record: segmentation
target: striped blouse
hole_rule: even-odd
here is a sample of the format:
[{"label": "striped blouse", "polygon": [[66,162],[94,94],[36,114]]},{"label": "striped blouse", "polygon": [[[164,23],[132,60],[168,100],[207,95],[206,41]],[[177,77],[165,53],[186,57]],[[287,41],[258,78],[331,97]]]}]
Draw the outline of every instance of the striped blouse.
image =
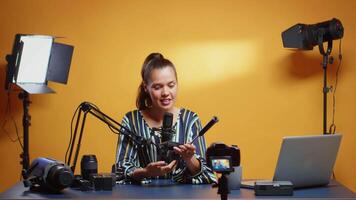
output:
[{"label": "striped blouse", "polygon": [[[206,145],[204,137],[199,137],[194,143],[196,150],[195,156],[200,162],[201,167],[200,172],[192,176],[187,168],[183,160],[179,160],[174,170],[164,178],[172,178],[175,182],[198,184],[216,182],[216,178],[211,169],[207,166],[205,158]],[[140,166],[142,159],[139,155],[137,150],[134,145],[127,136],[119,135],[116,158],[116,169],[118,174],[121,174],[125,181],[131,181],[131,175],[136,168],[143,168],[147,166]],[[177,121],[173,127],[175,132],[172,141],[182,144],[190,142],[199,132],[202,128],[201,123],[196,113],[186,109],[180,109]],[[121,123],[131,131],[133,130],[136,134],[146,139],[150,138],[155,142],[155,137],[151,138],[152,133],[154,133],[152,129],[148,125],[144,119],[142,113],[138,110],[136,110],[126,113]],[[157,147],[151,143],[146,150],[145,154],[149,163],[152,162],[157,162]]]}]

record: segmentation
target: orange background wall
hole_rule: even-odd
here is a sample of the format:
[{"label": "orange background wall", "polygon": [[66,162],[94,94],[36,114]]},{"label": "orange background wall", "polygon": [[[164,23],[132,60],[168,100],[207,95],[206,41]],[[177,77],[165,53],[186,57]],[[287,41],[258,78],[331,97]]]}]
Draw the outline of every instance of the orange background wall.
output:
[{"label": "orange background wall", "polygon": [[[99,106],[104,112],[118,120],[128,111],[135,108],[135,98],[140,79],[140,67],[145,57],[151,52],[161,52],[175,63],[179,78],[179,96],[178,105],[192,109],[199,114],[204,124],[215,114],[222,120],[206,136],[208,143],[219,141],[240,146],[242,153],[243,178],[272,178],[282,136],[322,134],[322,78],[321,57],[317,49],[309,52],[293,52],[282,47],[281,32],[298,22],[310,24],[338,17],[345,27],[345,35],[342,43],[343,59],[337,92],[336,113],[337,131],[344,135],[335,168],[336,179],[356,192],[355,156],[356,134],[356,80],[356,26],[355,1],[291,0],[248,1],[236,0],[159,1],[89,0],[0,0],[0,87],[3,88],[6,64],[5,55],[10,53],[15,33],[45,34],[64,37],[55,41],[75,45],[68,85],[48,84],[58,93],[46,95],[31,95],[30,113],[32,117],[30,132],[30,153],[31,159],[41,156],[51,157],[63,161],[70,134],[70,121],[76,107],[83,101],[90,101]],[[1,125],[7,120],[0,132],[0,191],[4,191],[19,180],[21,167],[19,163],[20,146],[8,138],[16,138],[16,133],[9,114],[5,114],[7,102],[7,93],[0,89],[0,113]],[[92,117],[88,117],[81,154],[95,153],[99,159],[99,171],[108,172],[115,158],[117,136],[111,133],[105,125]],[[22,136],[22,107],[16,91],[10,93],[11,112]],[[335,83],[336,61],[329,69],[329,83]],[[331,119],[331,94],[329,94],[329,119]],[[333,55],[337,55],[338,41],[335,41]]]}]

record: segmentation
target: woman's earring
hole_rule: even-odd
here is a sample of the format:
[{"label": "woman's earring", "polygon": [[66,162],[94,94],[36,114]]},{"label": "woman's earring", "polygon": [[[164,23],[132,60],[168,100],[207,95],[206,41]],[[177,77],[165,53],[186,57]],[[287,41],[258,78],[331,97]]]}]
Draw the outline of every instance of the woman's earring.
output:
[{"label": "woman's earring", "polygon": [[146,108],[151,108],[152,106],[149,102],[147,98],[146,98],[144,102]]},{"label": "woman's earring", "polygon": [[148,89],[147,91],[146,87],[144,87],[144,92],[148,94]]}]

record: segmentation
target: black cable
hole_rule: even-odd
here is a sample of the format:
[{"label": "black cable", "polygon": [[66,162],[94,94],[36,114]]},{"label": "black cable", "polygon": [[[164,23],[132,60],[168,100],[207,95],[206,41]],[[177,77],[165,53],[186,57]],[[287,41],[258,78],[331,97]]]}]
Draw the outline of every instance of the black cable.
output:
[{"label": "black cable", "polygon": [[336,104],[336,92],[338,83],[338,79],[341,67],[342,61],[342,53],[341,49],[342,45],[342,41],[340,38],[338,53],[338,58],[339,62],[337,67],[336,74],[335,84],[333,92],[333,105],[332,120],[332,124],[330,125],[329,132],[331,134],[335,134],[336,130],[335,120]]},{"label": "black cable", "polygon": [[108,124],[109,129],[114,133],[118,135],[121,133],[115,130],[110,126]]},{"label": "black cable", "polygon": [[[83,103],[88,104],[100,111],[99,107],[94,104],[90,102],[83,102],[77,107],[73,115],[71,120],[70,137],[69,143],[65,154],[65,162],[69,164],[68,155],[70,148],[73,144],[72,145],[73,131],[73,124],[75,117],[79,114],[80,110],[82,107]],[[118,132],[113,129],[108,125],[109,128],[113,133],[118,134],[120,133]],[[101,115],[104,120],[109,123],[106,117],[103,115],[99,113],[96,114]]]},{"label": "black cable", "polygon": [[65,162],[67,163],[70,161],[68,160],[67,159],[68,154],[71,144],[72,146],[73,131],[73,123],[74,119],[77,114],[79,109],[80,109],[81,105],[79,105],[76,109],[71,120],[70,133],[70,138],[69,142],[65,155]]},{"label": "black cable", "polygon": [[[10,93],[8,90],[7,95],[7,102],[5,111],[4,116],[4,120],[1,126],[2,131],[6,133],[11,142],[19,142],[20,145],[23,150],[23,145],[21,141],[21,137],[19,136],[18,127],[16,121],[13,116],[11,110],[10,97]],[[9,115],[10,118],[15,128],[16,135],[17,137],[18,138],[14,139],[11,137],[9,132],[7,131],[5,127],[8,121],[5,117]]]}]

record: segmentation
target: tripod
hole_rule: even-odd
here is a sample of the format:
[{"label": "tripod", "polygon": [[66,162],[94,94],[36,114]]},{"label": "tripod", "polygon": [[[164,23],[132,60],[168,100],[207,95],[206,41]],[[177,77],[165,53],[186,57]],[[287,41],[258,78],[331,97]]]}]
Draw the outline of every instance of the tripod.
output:
[{"label": "tripod", "polygon": [[228,180],[227,175],[230,173],[226,172],[224,172],[220,175],[222,176],[218,179],[218,185],[217,183],[218,188],[218,192],[216,193],[220,194],[221,198],[221,200],[226,200],[228,199],[228,195],[230,192],[228,184]]}]

